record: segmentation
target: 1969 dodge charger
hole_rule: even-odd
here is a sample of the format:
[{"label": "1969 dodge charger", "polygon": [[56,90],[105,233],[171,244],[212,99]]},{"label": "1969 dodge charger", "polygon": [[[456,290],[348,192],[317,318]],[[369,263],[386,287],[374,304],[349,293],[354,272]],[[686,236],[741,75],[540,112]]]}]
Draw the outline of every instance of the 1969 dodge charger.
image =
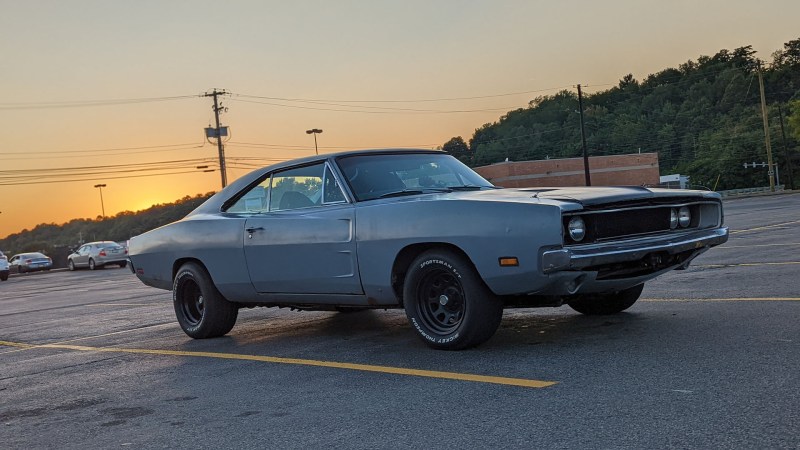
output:
[{"label": "1969 dodge charger", "polygon": [[218,337],[231,331],[241,307],[275,306],[309,310],[355,311],[362,309],[403,308],[415,333],[429,346],[439,349],[462,349],[485,343],[497,330],[505,307],[567,306],[586,315],[616,314],[632,306],[641,294],[645,282],[670,270],[685,269],[696,256],[729,239],[718,194],[711,192],[623,187],[498,189],[446,152],[423,150],[369,150],[308,157],[256,170],[227,186],[181,220],[132,238],[129,243],[130,268],[144,284],[172,291],[175,312],[181,328],[192,338]]}]

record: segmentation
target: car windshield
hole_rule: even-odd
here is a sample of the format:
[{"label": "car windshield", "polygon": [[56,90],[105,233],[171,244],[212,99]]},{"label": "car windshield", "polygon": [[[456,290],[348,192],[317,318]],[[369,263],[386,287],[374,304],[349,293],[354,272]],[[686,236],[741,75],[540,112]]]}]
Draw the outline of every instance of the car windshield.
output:
[{"label": "car windshield", "polygon": [[435,192],[448,192],[456,190],[476,190],[495,187],[455,158],[444,153],[413,153],[385,154],[377,153],[373,155],[365,154],[339,158],[337,161],[358,201],[373,200],[371,199]]}]

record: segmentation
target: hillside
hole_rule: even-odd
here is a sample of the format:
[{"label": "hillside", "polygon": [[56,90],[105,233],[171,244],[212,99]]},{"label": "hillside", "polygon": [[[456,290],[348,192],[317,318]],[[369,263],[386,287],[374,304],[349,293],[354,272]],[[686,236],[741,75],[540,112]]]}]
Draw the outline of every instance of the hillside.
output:
[{"label": "hillside", "polygon": [[[759,60],[749,45],[732,51],[721,50],[713,56],[702,56],[673,68],[667,68],[638,82],[632,75],[625,76],[613,87],[583,97],[586,139],[589,154],[593,156],[658,151],[661,174],[678,173],[691,175],[693,184],[726,189],[768,185],[766,169],[743,168],[743,163],[766,161],[758,75]],[[459,136],[447,141],[442,148],[473,166],[487,165],[508,159],[517,161],[581,156],[582,152],[579,109],[577,91],[564,90],[553,95],[538,97],[530,101],[528,107],[508,112],[497,121],[478,128],[468,142]],[[796,158],[800,131],[800,38],[787,43],[764,65],[763,74],[770,127],[773,157],[780,164],[781,182],[789,185],[789,178],[798,179],[800,161],[795,160],[790,173],[788,155]]]}]

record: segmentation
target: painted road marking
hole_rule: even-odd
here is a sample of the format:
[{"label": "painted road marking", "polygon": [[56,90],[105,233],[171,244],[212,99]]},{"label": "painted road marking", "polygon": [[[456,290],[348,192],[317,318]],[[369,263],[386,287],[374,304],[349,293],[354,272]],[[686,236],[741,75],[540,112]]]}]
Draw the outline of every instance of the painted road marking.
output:
[{"label": "painted road marking", "polygon": [[771,225],[764,226],[747,229],[729,231],[731,235],[743,233],[748,232],[757,231],[774,228],[781,227],[788,225],[800,223],[800,220],[794,221],[787,222]]},{"label": "painted road marking", "polygon": [[95,303],[93,304],[87,304],[86,306],[94,307],[99,306],[127,306],[131,307],[150,306],[162,306],[156,303],[148,303],[144,304],[140,303]]},{"label": "painted road marking", "polygon": [[800,246],[800,243],[783,243],[779,244],[767,244],[745,245],[723,245],[714,248],[716,249],[720,249],[741,248],[747,248],[768,247],[772,247],[795,246]]},{"label": "painted road marking", "polygon": [[0,341],[0,345],[25,349],[57,349],[92,352],[121,353],[167,356],[176,356],[255,361],[260,362],[311,366],[390,374],[466,381],[535,388],[542,388],[554,386],[558,382],[481,375],[464,373],[436,371],[384,366],[303,359],[229,353],[202,352],[127,348],[101,347],[94,347],[60,344],[52,344],[36,345],[4,341]]},{"label": "painted road marking", "polygon": [[795,265],[800,264],[800,261],[790,261],[786,262],[774,262],[752,263],[740,263],[718,264],[694,264],[690,267],[718,268],[735,267],[741,266],[746,267],[762,266],[781,265]]},{"label": "painted road marking", "polygon": [[646,298],[639,300],[646,302],[725,302],[748,301],[800,301],[800,297],[754,297],[750,298]]}]

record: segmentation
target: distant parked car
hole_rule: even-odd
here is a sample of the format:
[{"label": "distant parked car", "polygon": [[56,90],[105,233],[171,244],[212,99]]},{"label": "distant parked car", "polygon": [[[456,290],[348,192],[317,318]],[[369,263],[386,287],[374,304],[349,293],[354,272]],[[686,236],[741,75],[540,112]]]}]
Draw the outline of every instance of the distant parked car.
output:
[{"label": "distant parked car", "polygon": [[79,268],[88,268],[93,271],[98,268],[102,268],[107,265],[117,265],[124,268],[127,264],[127,249],[115,242],[111,241],[102,241],[84,244],[76,251],[68,256],[68,264],[69,270],[75,270]]},{"label": "distant parked car", "polygon": [[50,270],[52,267],[52,260],[47,256],[38,252],[16,254],[9,261],[10,271],[16,271],[17,273],[21,273],[45,270]]},{"label": "distant parked car", "polygon": [[10,271],[9,268],[9,264],[6,256],[0,250],[0,281],[5,281],[8,279]]}]

